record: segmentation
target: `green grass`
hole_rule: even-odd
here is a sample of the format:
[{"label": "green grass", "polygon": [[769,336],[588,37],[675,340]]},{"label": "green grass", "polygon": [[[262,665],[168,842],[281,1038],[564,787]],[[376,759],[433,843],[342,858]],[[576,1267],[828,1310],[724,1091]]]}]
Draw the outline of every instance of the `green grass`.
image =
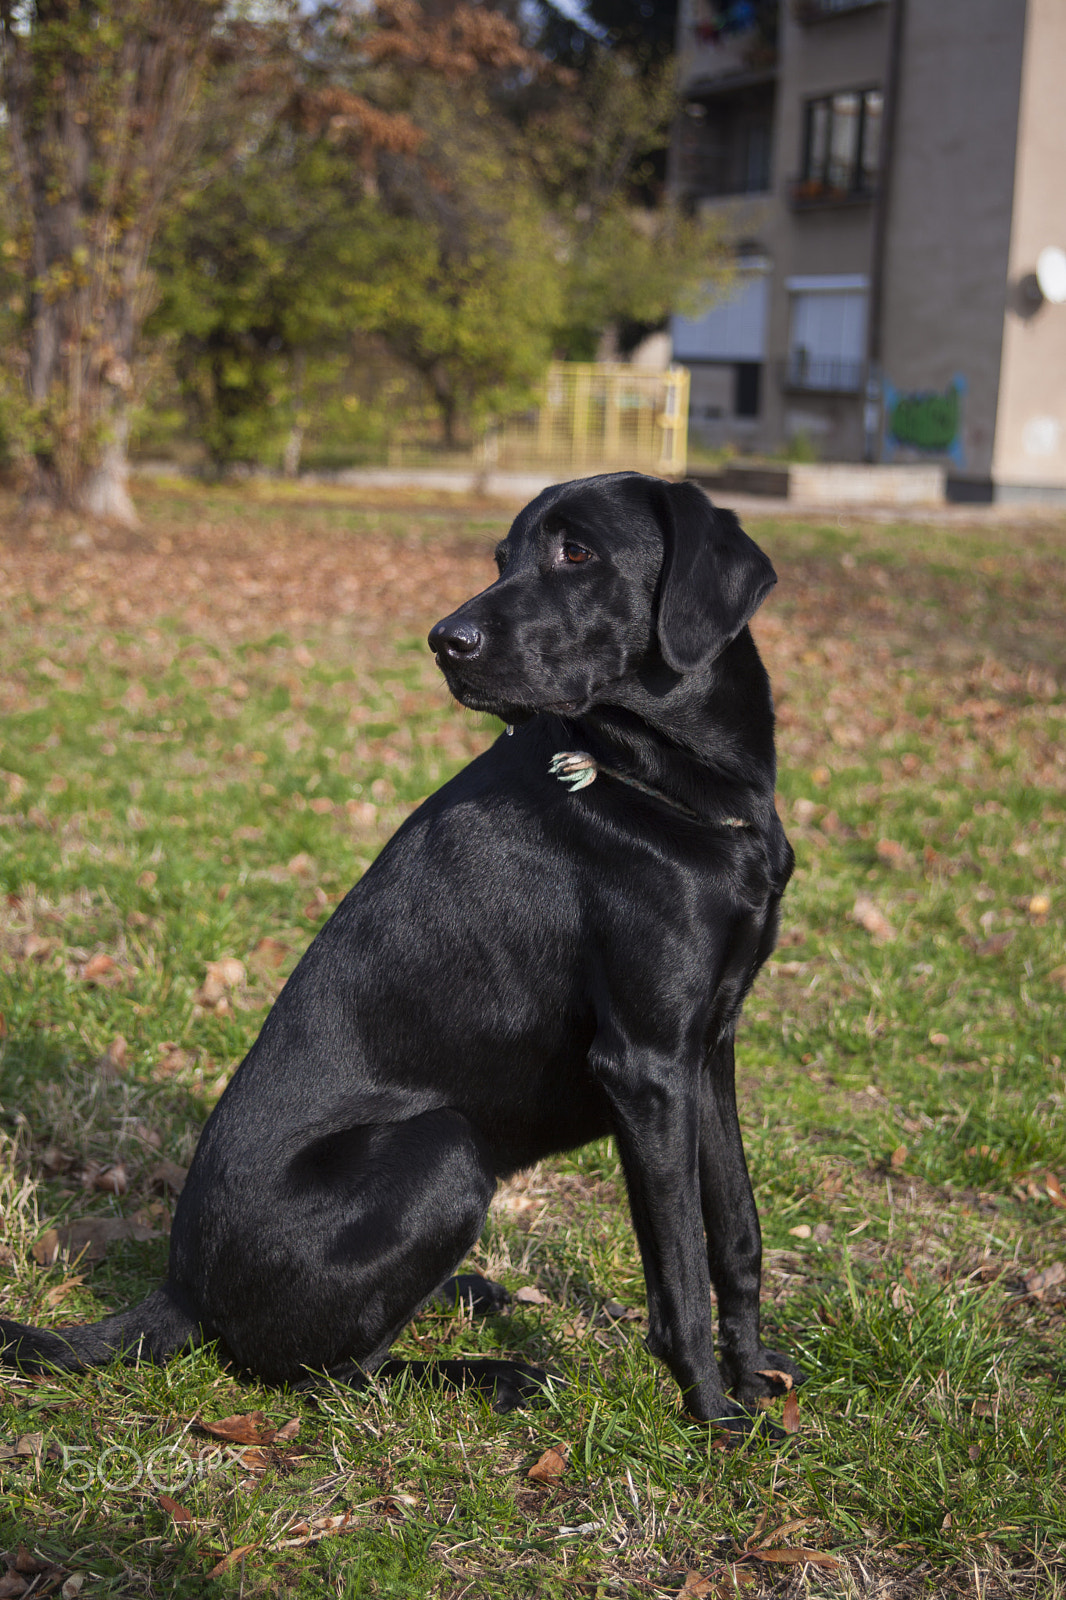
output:
[{"label": "green grass", "polygon": [[[430,1313],[403,1337],[398,1354],[514,1353],[566,1374],[544,1408],[499,1418],[475,1397],[447,1398],[407,1386],[297,1397],[240,1385],[208,1348],[156,1370],[113,1368],[65,1379],[0,1378],[0,1548],[50,1563],[37,1585],[82,1577],[81,1594],[668,1595],[699,1571],[717,1594],[1066,1595],[1066,1287],[1034,1275],[1066,1260],[1064,1066],[1066,799],[1063,524],[971,524],[767,523],[752,528],[782,578],[757,627],[779,700],[782,813],[799,857],[778,951],[750,998],[739,1043],[743,1121],[765,1234],[765,1323],[808,1369],[797,1434],[784,1449],[756,1437],[735,1450],[681,1413],[674,1385],[643,1349],[643,1285],[614,1150],[606,1143],[536,1169],[503,1188],[474,1261],[512,1287],[541,1293],[486,1322]],[[414,499],[356,508],[336,494],[267,497],[163,487],[146,493],[139,535],[2,522],[0,680],[0,1305],[5,1315],[51,1323],[89,1319],[133,1301],[162,1275],[171,1197],[154,1176],[162,1159],[186,1164],[203,1121],[314,929],[413,805],[486,743],[495,731],[449,704],[423,641],[428,624],[490,578],[488,555],[508,513]],[[89,1217],[137,1218],[142,1237],[115,1241],[97,1262],[37,1261],[32,1248],[53,1224]],[[198,1422],[256,1410],[301,1427],[292,1440],[238,1449],[204,1433]],[[566,1446],[566,1472],[546,1486],[526,1474],[548,1445]],[[803,1564],[801,1546],[838,1565]]]}]

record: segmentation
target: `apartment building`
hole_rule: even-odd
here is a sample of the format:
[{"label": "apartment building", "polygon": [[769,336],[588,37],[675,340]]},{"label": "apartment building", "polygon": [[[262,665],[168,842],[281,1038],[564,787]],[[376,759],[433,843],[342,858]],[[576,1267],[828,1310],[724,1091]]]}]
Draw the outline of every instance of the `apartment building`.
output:
[{"label": "apartment building", "polygon": [[1066,497],[1066,94],[1066,0],[681,0],[678,43],[683,110],[672,156],[672,185],[687,203],[720,217],[735,250],[736,269],[728,297],[699,319],[673,319],[674,358],[691,370],[691,436],[708,444],[773,454],[798,441],[825,461],[943,461],[957,498]]}]

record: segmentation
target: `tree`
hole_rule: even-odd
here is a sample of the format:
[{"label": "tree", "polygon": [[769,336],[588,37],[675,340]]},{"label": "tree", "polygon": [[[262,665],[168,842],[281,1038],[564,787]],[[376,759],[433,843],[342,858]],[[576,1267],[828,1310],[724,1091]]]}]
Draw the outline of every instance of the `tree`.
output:
[{"label": "tree", "polygon": [[35,492],[51,501],[129,522],[135,516],[125,486],[125,444],[138,332],[149,305],[148,254],[183,156],[193,102],[207,63],[221,0],[34,0],[29,6],[0,0],[0,68],[11,153],[27,224],[26,380],[30,399],[30,456]]},{"label": "tree", "polygon": [[638,333],[663,324],[673,311],[699,312],[729,279],[729,255],[720,225],[711,219],[687,216],[665,196],[658,156],[665,147],[678,106],[672,60],[658,66],[638,65],[622,50],[597,49],[568,93],[532,114],[528,127],[533,158],[566,244],[563,253],[566,315],[557,333],[557,345],[570,359],[591,359],[605,342],[616,344],[627,325]]},{"label": "tree", "polygon": [[[498,18],[470,44],[457,31],[472,16],[483,31],[492,14],[443,5],[428,24],[409,6],[388,29],[353,23],[340,39],[324,32],[285,113],[209,179],[167,230],[157,259],[164,298],[153,325],[176,339],[175,360],[190,413],[216,464],[276,458],[285,435],[299,442],[301,416],[331,383],[335,393],[353,334],[374,334],[421,380],[439,415],[448,446],[484,418],[528,404],[553,352],[581,360],[594,357],[605,335],[660,325],[674,309],[697,309],[725,272],[718,231],[663,204],[653,158],[667,136],[676,101],[669,67],[637,69],[623,52],[602,52],[578,75],[546,77]],[[348,112],[356,135],[335,126],[336,107],[356,99],[362,110]],[[326,120],[305,110],[312,98],[335,109]]]},{"label": "tree", "polygon": [[489,88],[505,73],[539,65],[504,18],[472,6],[439,7],[431,18],[407,3],[375,16],[344,16],[342,29],[323,24],[297,73],[290,70],[274,116],[245,129],[243,147],[222,164],[207,155],[204,179],[163,231],[155,260],[162,294],[150,327],[171,337],[185,402],[215,465],[274,456],[285,431],[297,440],[301,406],[325,377],[337,380],[339,363],[354,334],[376,334],[418,377],[438,410],[447,444],[455,444],[462,422],[528,399],[552,352],[552,329],[559,317],[559,274],[550,222],[515,129],[493,109]]},{"label": "tree", "polygon": [[[413,0],[340,0],[309,7],[301,0],[262,0],[243,12],[209,0],[0,0],[0,80],[29,237],[26,376],[31,404],[29,457],[35,491],[51,501],[130,521],[134,514],[125,486],[125,447],[138,363],[138,338],[154,294],[147,257],[187,160],[210,129],[223,126],[237,134],[229,153],[240,160],[246,142],[254,149],[275,121],[330,138],[361,161],[367,151],[413,149],[420,135],[407,118],[360,92],[352,70],[371,82],[420,71],[461,79],[483,63],[512,68],[531,59],[510,22],[476,5],[455,4],[427,16]],[[198,93],[211,62],[228,60],[229,115],[213,121],[196,115]]]}]

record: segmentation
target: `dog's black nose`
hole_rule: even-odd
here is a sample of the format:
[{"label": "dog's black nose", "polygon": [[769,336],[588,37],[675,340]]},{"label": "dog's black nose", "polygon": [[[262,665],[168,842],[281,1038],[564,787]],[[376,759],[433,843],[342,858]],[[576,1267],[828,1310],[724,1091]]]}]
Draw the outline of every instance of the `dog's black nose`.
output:
[{"label": "dog's black nose", "polygon": [[482,644],[482,635],[476,627],[469,623],[445,619],[433,627],[428,637],[429,646],[434,653],[456,658],[469,658],[477,654]]}]

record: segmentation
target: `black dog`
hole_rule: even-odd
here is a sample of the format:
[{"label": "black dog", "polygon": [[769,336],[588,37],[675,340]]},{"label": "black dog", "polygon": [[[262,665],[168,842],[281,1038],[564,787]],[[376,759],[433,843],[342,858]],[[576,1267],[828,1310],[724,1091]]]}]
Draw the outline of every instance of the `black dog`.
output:
[{"label": "black dog", "polygon": [[[136,1308],[91,1326],[47,1332],[3,1321],[4,1359],[31,1371],[148,1358],[217,1338],[240,1366],[270,1382],[305,1383],[323,1372],[354,1383],[404,1365],[385,1361],[392,1341],[478,1240],[498,1178],[611,1132],[620,1151],[646,1277],[650,1351],[666,1360],[696,1418],[751,1421],[744,1409],[800,1371],[759,1340],[760,1233],[734,1102],[734,1031],[743,1000],[775,941],[778,904],[794,862],[774,808],[775,759],[770,685],[746,624],[776,580],[771,564],[728,514],[695,489],[625,472],[549,488],[520,515],[497,552],[499,580],[433,628],[429,639],[452,692],[464,705],[503,717],[509,730],[409,818],[312,942],[205,1128],[175,1213],[167,1281]],[[545,1375],[519,1362],[414,1364],[422,1376],[489,1389],[501,1409],[525,1399]],[[472,1276],[459,1285],[483,1309],[506,1298],[499,1287]],[[711,1333],[711,1284],[718,1299],[720,1374]]]}]

